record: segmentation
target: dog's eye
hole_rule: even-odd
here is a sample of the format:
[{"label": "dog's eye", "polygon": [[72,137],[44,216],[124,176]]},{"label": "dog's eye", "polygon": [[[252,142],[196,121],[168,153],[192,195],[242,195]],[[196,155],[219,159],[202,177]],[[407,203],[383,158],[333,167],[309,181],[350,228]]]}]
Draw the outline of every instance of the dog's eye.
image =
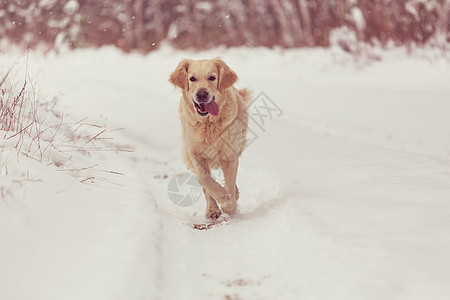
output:
[{"label": "dog's eye", "polygon": [[210,76],[208,79],[208,80],[213,81],[217,78],[213,76]]},{"label": "dog's eye", "polygon": [[197,79],[195,77],[191,77],[190,80],[190,81],[195,82]]}]

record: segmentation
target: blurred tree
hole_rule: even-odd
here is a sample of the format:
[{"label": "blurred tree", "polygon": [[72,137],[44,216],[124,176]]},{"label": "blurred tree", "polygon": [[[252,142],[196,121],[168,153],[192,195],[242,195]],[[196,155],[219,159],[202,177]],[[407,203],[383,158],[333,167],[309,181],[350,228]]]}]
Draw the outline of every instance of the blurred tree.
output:
[{"label": "blurred tree", "polygon": [[336,29],[345,26],[354,32],[358,40],[370,43],[376,41],[383,45],[391,41],[398,45],[415,43],[422,44],[427,43],[437,32],[450,43],[450,0],[338,0],[334,1],[322,0],[124,0],[24,0],[18,1],[0,0],[0,37],[29,48],[42,44],[52,47],[95,47],[112,44],[126,51],[135,50],[146,52],[156,49],[163,40],[178,48],[204,49],[220,45],[229,46],[304,47],[329,46],[331,33]]}]

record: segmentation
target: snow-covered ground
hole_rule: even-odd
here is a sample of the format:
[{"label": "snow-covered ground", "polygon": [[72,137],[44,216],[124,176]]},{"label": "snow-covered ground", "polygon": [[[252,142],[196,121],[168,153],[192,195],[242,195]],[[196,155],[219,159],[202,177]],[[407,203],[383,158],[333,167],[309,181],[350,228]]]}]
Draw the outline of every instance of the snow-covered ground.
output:
[{"label": "snow-covered ground", "polygon": [[[0,299],[378,299],[450,299],[450,62],[439,54],[425,51],[408,56],[401,50],[380,52],[381,61],[359,63],[337,50],[314,50],[220,49],[200,53],[180,52],[165,47],[146,56],[135,54],[125,55],[111,48],[42,55],[33,51],[29,55],[29,74],[39,85],[40,95],[48,99],[55,95],[59,100],[57,107],[67,120],[97,124],[108,130],[102,136],[114,139],[96,141],[99,150],[75,154],[60,167],[44,164],[17,154],[9,147],[2,149],[0,163],[7,166],[0,175]],[[251,109],[259,109],[250,122],[253,140],[241,158],[238,180],[240,190],[239,213],[206,230],[193,229],[192,224],[208,224],[204,217],[205,204],[203,199],[188,207],[176,206],[168,197],[168,184],[174,176],[186,172],[180,153],[181,134],[177,108],[180,94],[166,81],[181,57],[209,58],[220,55],[241,76],[238,86],[252,88],[256,99]],[[16,68],[25,70],[26,56],[15,51],[0,52],[0,66],[4,68],[18,62]]]}]

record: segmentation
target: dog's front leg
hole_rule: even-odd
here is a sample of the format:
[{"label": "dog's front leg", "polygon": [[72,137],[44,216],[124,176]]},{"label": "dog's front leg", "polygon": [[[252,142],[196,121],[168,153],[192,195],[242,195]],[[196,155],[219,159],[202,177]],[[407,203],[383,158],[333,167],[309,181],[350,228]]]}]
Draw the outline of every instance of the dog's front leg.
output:
[{"label": "dog's front leg", "polygon": [[221,213],[221,211],[215,200],[206,192],[205,188],[203,188],[203,192],[205,196],[206,202],[206,217],[211,219],[214,220],[218,219],[220,217]]},{"label": "dog's front leg", "polygon": [[224,212],[230,211],[234,211],[235,205],[235,201],[231,201],[231,196],[224,187],[223,187],[212,178],[208,164],[206,159],[194,153],[190,153],[190,157],[194,168],[195,173],[199,182],[206,191],[220,206]]},{"label": "dog's front leg", "polygon": [[232,215],[235,211],[236,207],[236,203],[238,196],[238,192],[237,188],[236,183],[238,164],[238,158],[236,158],[230,161],[221,161],[220,164],[224,175],[225,181],[225,188],[227,191],[231,196],[231,200],[232,200],[234,204],[229,207],[228,211],[223,211],[226,213],[230,215]]}]

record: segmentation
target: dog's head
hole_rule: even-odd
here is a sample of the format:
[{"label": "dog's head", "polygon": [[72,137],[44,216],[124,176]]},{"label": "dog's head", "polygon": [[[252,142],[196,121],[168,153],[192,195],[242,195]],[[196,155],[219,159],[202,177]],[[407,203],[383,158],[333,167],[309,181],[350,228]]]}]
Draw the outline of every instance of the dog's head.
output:
[{"label": "dog's head", "polygon": [[215,58],[210,60],[197,60],[185,59],[180,62],[170,77],[169,81],[176,86],[181,88],[185,94],[192,102],[191,104],[199,116],[206,116],[209,114],[216,116],[219,114],[219,107],[222,106],[220,102],[221,97],[219,97],[225,90],[233,85],[237,81],[237,76],[221,58]]}]

